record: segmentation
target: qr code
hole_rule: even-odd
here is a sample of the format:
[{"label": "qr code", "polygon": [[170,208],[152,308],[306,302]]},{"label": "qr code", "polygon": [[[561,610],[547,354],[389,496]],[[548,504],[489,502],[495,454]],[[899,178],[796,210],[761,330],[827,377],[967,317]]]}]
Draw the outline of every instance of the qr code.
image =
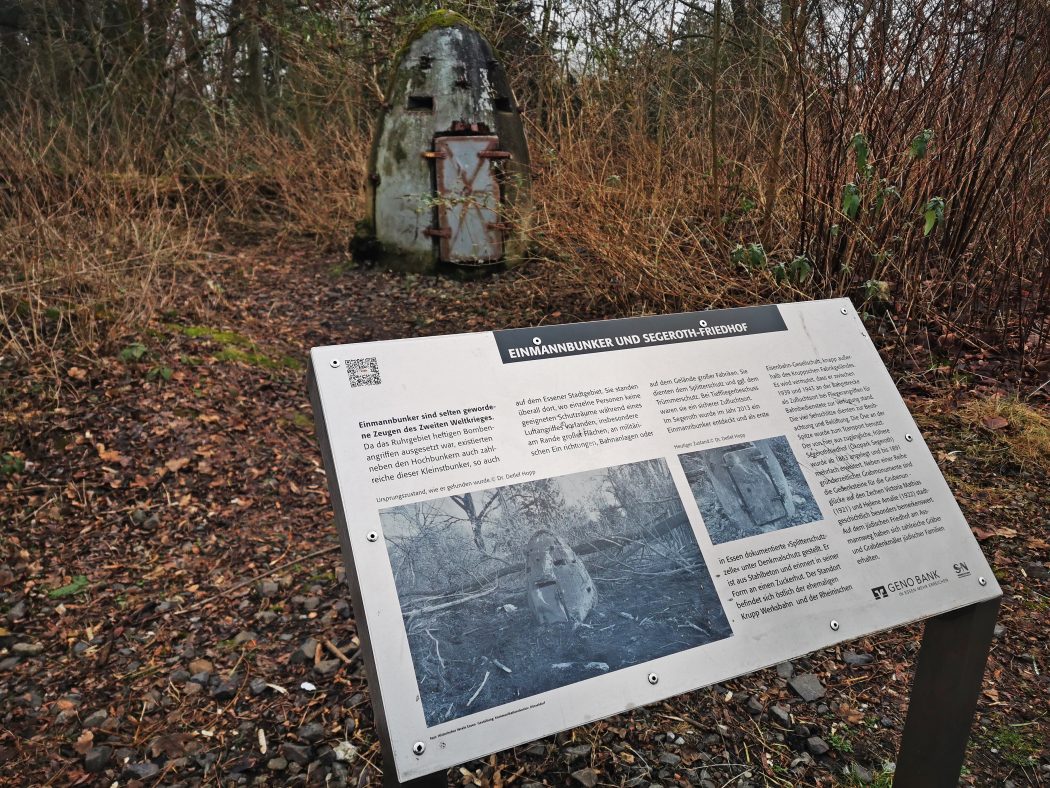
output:
[{"label": "qr code", "polygon": [[381,379],[378,364],[375,357],[370,358],[354,359],[345,360],[351,387],[381,385]]}]

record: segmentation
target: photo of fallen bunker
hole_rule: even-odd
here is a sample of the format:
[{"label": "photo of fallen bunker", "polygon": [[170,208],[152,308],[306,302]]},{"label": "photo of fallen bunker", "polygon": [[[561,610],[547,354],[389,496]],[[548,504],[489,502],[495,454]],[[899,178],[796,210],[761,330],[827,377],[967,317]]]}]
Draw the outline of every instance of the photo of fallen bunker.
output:
[{"label": "photo of fallen bunker", "polygon": [[747,443],[712,448],[679,455],[682,465],[712,543],[719,544],[821,520],[823,516],[786,437],[779,436]]},{"label": "photo of fallen bunker", "polygon": [[380,514],[428,727],[729,637],[732,632],[664,459],[646,461],[443,497],[382,510]]}]

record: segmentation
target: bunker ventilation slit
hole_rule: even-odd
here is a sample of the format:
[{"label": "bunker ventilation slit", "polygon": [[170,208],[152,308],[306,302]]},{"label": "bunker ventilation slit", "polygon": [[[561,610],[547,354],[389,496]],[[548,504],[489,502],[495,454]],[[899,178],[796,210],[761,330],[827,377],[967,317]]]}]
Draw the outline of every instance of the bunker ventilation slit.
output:
[{"label": "bunker ventilation slit", "polygon": [[434,100],[433,96],[425,95],[409,95],[407,103],[407,110],[417,112],[434,112]]}]

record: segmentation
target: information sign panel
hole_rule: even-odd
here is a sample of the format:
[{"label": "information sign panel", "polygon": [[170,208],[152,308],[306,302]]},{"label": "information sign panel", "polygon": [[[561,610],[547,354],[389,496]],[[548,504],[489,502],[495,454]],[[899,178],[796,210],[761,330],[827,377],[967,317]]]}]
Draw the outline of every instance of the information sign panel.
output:
[{"label": "information sign panel", "polygon": [[587,722],[783,661],[842,641],[996,597],[1000,589],[918,430],[848,299],[811,302],[316,348],[311,353],[310,389],[381,735],[403,781]]}]

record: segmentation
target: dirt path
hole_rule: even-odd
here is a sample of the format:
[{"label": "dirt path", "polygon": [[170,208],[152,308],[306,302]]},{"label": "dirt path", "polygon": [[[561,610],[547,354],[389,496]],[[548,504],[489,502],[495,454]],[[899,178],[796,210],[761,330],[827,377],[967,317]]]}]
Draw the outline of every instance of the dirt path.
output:
[{"label": "dirt path", "polygon": [[[108,359],[62,358],[63,392],[56,404],[34,370],[2,368],[1,451],[13,451],[0,470],[0,515],[4,524],[0,567],[0,784],[374,784],[381,767],[325,485],[304,390],[305,353],[313,345],[593,318],[568,292],[541,295],[542,271],[470,284],[342,269],[336,260],[293,254],[262,260],[248,253],[212,271],[210,280],[185,284],[182,302]],[[883,766],[895,753],[918,631],[904,629],[796,660],[793,671],[818,675],[826,697],[807,704],[790,691],[784,673],[768,670],[465,766],[458,778],[480,785],[561,784],[828,785],[852,781],[889,785]],[[996,642],[965,781],[974,785],[1048,784],[1047,707],[1048,518],[1043,474],[1019,471],[990,449],[987,436],[961,434],[951,415],[920,404],[920,418],[1007,592],[1002,633]]]}]

